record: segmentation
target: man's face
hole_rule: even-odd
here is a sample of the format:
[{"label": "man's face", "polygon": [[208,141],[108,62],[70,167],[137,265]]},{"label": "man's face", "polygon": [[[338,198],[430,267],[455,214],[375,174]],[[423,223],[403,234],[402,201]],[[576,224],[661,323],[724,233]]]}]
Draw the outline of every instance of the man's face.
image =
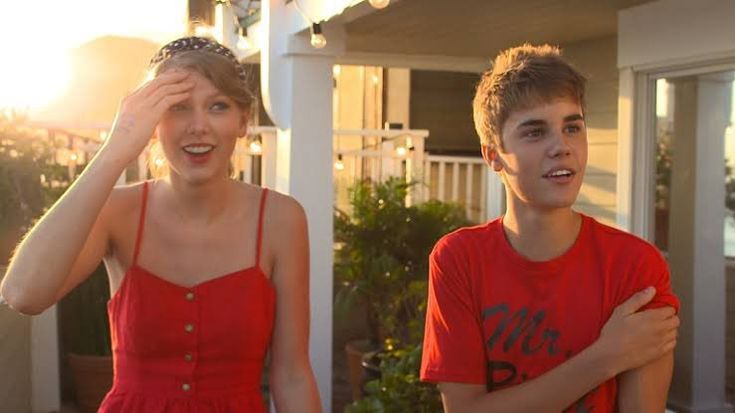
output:
[{"label": "man's face", "polygon": [[501,138],[504,148],[499,150],[483,148],[483,154],[495,171],[501,173],[508,188],[508,202],[520,206],[524,205],[540,211],[570,207],[575,201],[581,186],[587,161],[587,138],[586,127],[581,106],[574,98],[559,98],[530,108],[512,112],[503,125]]}]

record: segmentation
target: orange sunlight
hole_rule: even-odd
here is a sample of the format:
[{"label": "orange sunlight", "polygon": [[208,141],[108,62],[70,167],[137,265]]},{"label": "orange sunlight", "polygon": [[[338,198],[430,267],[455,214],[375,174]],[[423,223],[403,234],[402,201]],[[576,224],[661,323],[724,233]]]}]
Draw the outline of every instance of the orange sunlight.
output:
[{"label": "orange sunlight", "polygon": [[0,66],[0,108],[14,108],[29,112],[42,109],[63,95],[67,90],[75,69],[71,67],[70,51],[77,47],[98,37],[111,35],[147,39],[161,44],[182,34],[185,28],[187,1],[183,0],[130,0],[126,1],[108,0],[38,0],[34,1],[7,1],[2,4],[3,25],[0,25],[0,38],[4,38],[3,62]]}]

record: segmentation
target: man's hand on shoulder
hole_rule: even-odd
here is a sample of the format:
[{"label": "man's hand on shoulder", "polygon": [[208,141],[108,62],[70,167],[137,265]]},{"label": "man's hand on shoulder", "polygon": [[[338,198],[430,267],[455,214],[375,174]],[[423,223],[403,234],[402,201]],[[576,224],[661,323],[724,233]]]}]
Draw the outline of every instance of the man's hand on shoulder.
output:
[{"label": "man's hand on shoulder", "polygon": [[658,359],[667,354],[672,352],[676,344],[678,327],[680,322],[673,307],[665,307],[641,311],[637,311],[651,300],[655,294],[655,289],[650,287],[637,293],[616,308],[610,318],[603,327],[599,338],[592,346],[609,369],[613,376],[629,370],[638,368]]}]

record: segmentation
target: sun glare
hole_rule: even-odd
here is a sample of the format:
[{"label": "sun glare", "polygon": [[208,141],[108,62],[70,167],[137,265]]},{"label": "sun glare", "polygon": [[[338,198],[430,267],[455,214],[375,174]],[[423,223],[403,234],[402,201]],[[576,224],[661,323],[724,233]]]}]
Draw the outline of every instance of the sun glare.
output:
[{"label": "sun glare", "polygon": [[0,65],[0,108],[13,108],[27,110],[39,109],[49,104],[64,93],[69,83],[71,72],[70,61],[66,51],[50,51],[43,55],[25,55],[21,53],[15,53],[16,62],[23,62],[23,64],[11,65]]},{"label": "sun glare", "polygon": [[3,1],[0,10],[5,18],[0,26],[0,38],[8,40],[3,46],[3,56],[10,56],[0,64],[0,108],[16,108],[31,111],[42,109],[63,95],[71,80],[74,69],[71,65],[71,51],[83,44],[101,36],[118,36],[144,38],[161,43],[182,34],[185,27],[187,4],[186,0],[128,0],[123,2],[115,0],[67,0]]}]

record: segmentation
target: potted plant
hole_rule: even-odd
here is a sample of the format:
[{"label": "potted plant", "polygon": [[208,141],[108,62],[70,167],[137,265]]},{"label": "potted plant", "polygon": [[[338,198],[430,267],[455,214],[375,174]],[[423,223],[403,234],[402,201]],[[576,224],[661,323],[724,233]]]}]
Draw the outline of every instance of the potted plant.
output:
[{"label": "potted plant", "polygon": [[[456,228],[467,224],[463,209],[456,205],[435,201],[408,206],[405,201],[410,185],[397,178],[392,178],[384,182],[361,181],[350,189],[350,214],[337,210],[335,218],[335,278],[337,289],[335,300],[335,314],[339,319],[356,307],[364,310],[368,332],[365,340],[349,342],[346,347],[354,400],[362,393],[359,378],[364,375],[359,369],[361,365],[370,367],[371,352],[395,349],[421,342],[427,291],[428,256],[434,244],[440,237]],[[379,366],[374,362],[372,370],[378,372]]]}]

